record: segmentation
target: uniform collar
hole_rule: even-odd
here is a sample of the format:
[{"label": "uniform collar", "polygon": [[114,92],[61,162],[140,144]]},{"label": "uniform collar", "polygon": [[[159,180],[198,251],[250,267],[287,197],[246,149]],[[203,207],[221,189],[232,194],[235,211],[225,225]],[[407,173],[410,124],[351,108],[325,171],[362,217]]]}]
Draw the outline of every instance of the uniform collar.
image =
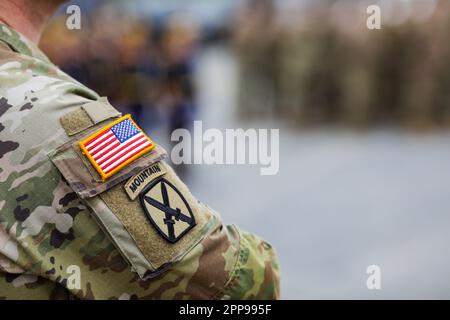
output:
[{"label": "uniform collar", "polygon": [[33,42],[17,31],[5,25],[0,23],[0,40],[6,43],[15,51],[19,53],[33,57],[44,61],[49,62],[48,58]]}]

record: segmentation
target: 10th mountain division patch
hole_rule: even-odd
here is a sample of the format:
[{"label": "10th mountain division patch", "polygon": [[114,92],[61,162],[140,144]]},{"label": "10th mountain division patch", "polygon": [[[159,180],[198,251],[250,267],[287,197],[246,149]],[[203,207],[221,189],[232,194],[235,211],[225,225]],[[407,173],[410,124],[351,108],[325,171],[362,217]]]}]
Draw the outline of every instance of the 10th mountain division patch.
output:
[{"label": "10th mountain division patch", "polygon": [[144,189],[140,194],[140,202],[148,219],[162,237],[171,243],[175,243],[185,235],[190,230],[196,225],[196,222],[190,206],[180,191],[170,182],[164,178],[158,178]]}]

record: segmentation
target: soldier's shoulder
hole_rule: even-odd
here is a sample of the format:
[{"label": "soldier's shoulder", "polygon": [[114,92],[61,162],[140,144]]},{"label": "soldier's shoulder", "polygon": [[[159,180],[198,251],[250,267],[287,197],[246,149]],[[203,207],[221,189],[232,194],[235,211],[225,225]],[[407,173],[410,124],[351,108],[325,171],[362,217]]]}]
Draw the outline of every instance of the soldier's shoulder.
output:
[{"label": "soldier's shoulder", "polygon": [[66,113],[82,105],[99,98],[97,94],[68,76],[56,66],[45,60],[13,51],[6,43],[0,41],[0,119],[1,127],[0,136],[2,140],[21,139],[23,146],[34,146],[39,143],[55,137],[57,132],[62,137],[64,132],[59,122],[60,118]]}]

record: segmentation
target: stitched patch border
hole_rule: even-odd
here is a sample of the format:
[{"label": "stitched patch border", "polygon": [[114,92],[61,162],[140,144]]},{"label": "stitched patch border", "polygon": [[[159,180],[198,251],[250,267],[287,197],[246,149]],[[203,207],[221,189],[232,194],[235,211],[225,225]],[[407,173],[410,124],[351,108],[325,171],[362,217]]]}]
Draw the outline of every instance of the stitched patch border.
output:
[{"label": "stitched patch border", "polygon": [[[131,117],[132,116],[128,114],[112,122],[106,126],[97,131],[93,134],[84,139],[79,142],[79,145],[82,151],[82,154],[88,158],[91,164],[97,171],[100,175],[103,181],[110,177],[132,162],[155,148],[155,145],[150,139],[134,121]],[[145,143],[151,143],[141,150],[140,150],[110,170],[105,170],[108,168],[102,168],[98,161],[100,159],[94,159],[94,156],[92,154],[92,150],[88,150],[89,148],[89,144],[96,138],[100,137],[104,134],[110,134],[106,131],[112,131],[111,135],[116,138],[118,144],[124,142],[119,139],[120,137],[114,129],[118,125],[125,121],[130,121],[131,125],[133,126],[132,130],[138,134]]]}]

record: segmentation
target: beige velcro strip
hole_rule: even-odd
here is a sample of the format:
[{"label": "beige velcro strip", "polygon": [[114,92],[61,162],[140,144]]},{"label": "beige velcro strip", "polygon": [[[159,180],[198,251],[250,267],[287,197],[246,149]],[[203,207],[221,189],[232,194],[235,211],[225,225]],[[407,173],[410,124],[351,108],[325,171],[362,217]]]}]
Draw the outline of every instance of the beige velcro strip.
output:
[{"label": "beige velcro strip", "polygon": [[72,136],[81,132],[85,130],[94,125],[93,121],[91,119],[88,115],[81,107],[64,115],[60,118],[60,122],[62,126],[66,132],[68,136]]},{"label": "beige velcro strip", "polygon": [[87,113],[91,120],[96,124],[108,119],[118,117],[122,114],[116,110],[108,101],[106,97],[103,97],[98,100],[90,102],[82,106],[83,110]]}]

